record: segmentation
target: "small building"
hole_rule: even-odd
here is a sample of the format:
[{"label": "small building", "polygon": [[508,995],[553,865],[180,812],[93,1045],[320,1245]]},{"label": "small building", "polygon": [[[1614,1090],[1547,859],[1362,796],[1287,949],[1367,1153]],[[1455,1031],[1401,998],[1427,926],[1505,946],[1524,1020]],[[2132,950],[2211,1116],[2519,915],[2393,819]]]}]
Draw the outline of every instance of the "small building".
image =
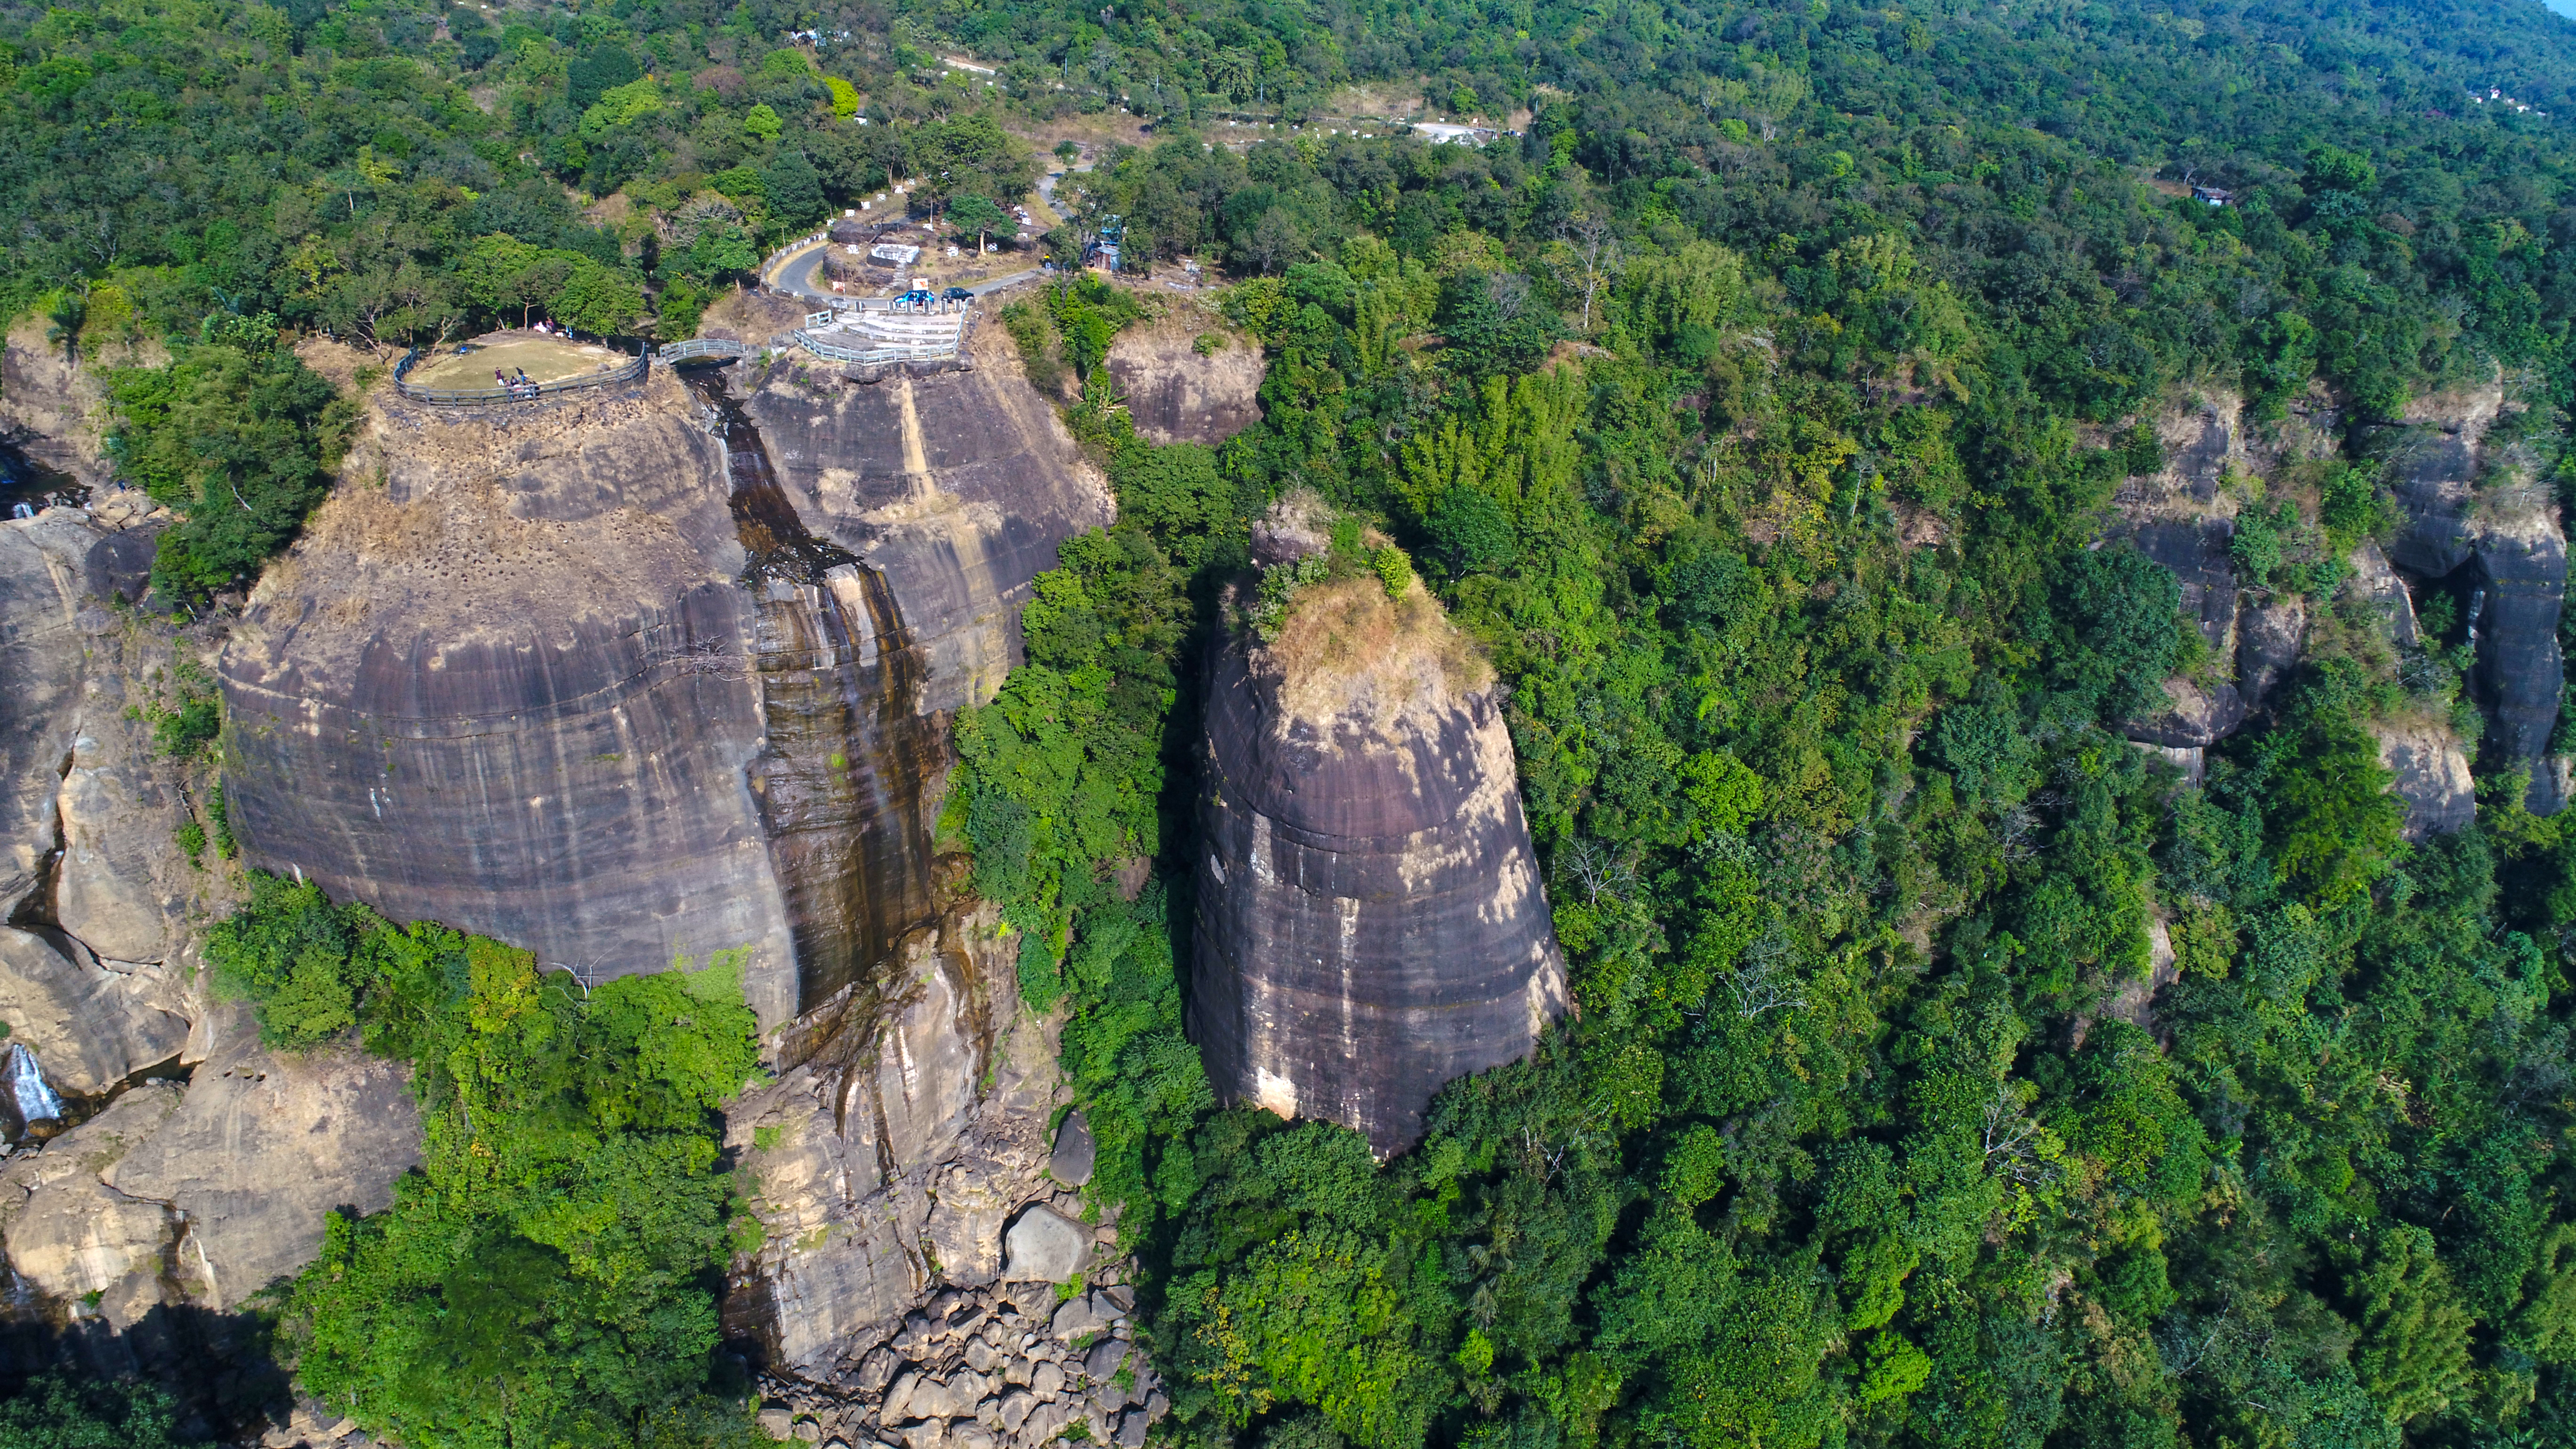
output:
[{"label": "small building", "polygon": [[2227,189],[2215,187],[2195,185],[2192,189],[2193,199],[2213,207],[2223,207],[2232,200],[2232,193]]}]

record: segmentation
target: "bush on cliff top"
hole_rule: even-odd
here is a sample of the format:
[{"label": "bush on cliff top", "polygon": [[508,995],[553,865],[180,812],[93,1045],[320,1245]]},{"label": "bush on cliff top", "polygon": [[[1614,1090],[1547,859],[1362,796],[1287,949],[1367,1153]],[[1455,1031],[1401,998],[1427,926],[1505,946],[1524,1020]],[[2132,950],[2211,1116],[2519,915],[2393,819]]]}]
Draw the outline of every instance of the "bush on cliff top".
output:
[{"label": "bush on cliff top", "polygon": [[735,1245],[733,1180],[720,1167],[719,1106],[756,1073],[758,1025],[742,999],[739,956],[613,981],[586,993],[568,974],[540,972],[531,953],[425,921],[397,928],[362,905],[333,905],[317,887],[259,874],[249,903],[213,931],[207,953],[223,992],[250,1000],[271,1045],[306,1050],[344,1040],[354,1022],[370,1050],[410,1061],[424,1118],[423,1166],[399,1181],[391,1209],[364,1217],[330,1216],[323,1253],[291,1286],[283,1331],[302,1383],[370,1428],[424,1449],[495,1445],[747,1445],[761,1442],[736,1399],[716,1398],[720,1277]]},{"label": "bush on cliff top", "polygon": [[115,368],[108,375],[108,395],[115,414],[107,445],[122,472],[183,518],[160,536],[151,583],[167,600],[197,602],[216,592],[248,588],[270,558],[289,543],[324,496],[356,419],[356,406],[280,344],[273,319],[212,318],[200,340],[179,344],[167,368]]}]

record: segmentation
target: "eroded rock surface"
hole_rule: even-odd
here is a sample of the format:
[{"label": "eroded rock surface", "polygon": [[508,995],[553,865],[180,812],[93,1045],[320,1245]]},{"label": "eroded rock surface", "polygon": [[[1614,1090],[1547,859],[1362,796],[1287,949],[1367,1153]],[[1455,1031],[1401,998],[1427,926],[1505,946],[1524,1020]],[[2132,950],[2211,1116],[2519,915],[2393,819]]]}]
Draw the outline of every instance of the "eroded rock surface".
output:
[{"label": "eroded rock surface", "polygon": [[87,673],[87,639],[80,625],[86,560],[103,535],[78,514],[57,508],[33,520],[0,522],[0,674],[9,684],[0,694],[0,920],[12,917],[42,888],[59,840],[55,811],[64,772],[71,757],[81,685]]},{"label": "eroded rock surface", "polygon": [[[1160,325],[1132,328],[1120,334],[1107,353],[1106,364],[1140,434],[1157,443],[1185,442],[1206,445],[1221,443],[1259,421],[1258,395],[1266,373],[1260,346],[1210,318],[1207,330],[1194,330],[1189,318],[1175,317]],[[1204,334],[1219,344],[1203,354],[1196,340]]]},{"label": "eroded rock surface", "polygon": [[1421,1136],[1423,1109],[1447,1081],[1523,1056],[1566,1003],[1563,967],[1518,796],[1512,746],[1486,672],[1419,589],[1393,602],[1373,577],[1313,586],[1298,600],[1274,645],[1228,641],[1210,663],[1189,1027],[1219,1094],[1291,1115],[1331,1119],[1363,1132],[1381,1156],[1405,1149]]},{"label": "eroded rock surface", "polygon": [[2406,803],[2405,837],[2417,841],[2435,833],[2455,833],[2475,818],[2475,786],[2467,756],[2448,726],[2422,721],[2399,720],[2376,727],[2381,762],[2395,774],[2394,791]]},{"label": "eroded rock surface", "polygon": [[194,1069],[185,1095],[168,1119],[101,1175],[107,1187],[124,1195],[167,1203],[185,1215],[189,1231],[177,1266],[204,1303],[227,1309],[310,1260],[321,1246],[326,1213],[336,1208],[374,1213],[390,1205],[396,1180],[419,1161],[422,1132],[407,1065],[348,1048],[307,1058],[273,1053],[259,1046],[255,1026],[245,1008],[225,1007],[213,1013],[216,1052]]},{"label": "eroded rock surface", "polygon": [[2390,563],[2424,587],[2437,585],[2479,603],[2471,692],[2489,718],[2480,762],[2488,769],[2528,769],[2534,775],[2527,806],[2548,811],[2564,803],[2542,759],[2557,718],[2565,671],[2557,630],[2565,603],[2567,541],[2548,488],[2534,476],[2534,461],[2512,446],[2493,446],[2489,437],[2512,404],[2498,385],[2419,401],[2389,446],[2393,486],[2407,523],[2386,554]]},{"label": "eroded rock surface", "polygon": [[46,934],[0,926],[0,1019],[10,1025],[11,1039],[33,1050],[55,1090],[82,1096],[97,1096],[142,1069],[178,1058],[190,1034],[186,991],[174,972],[140,963],[113,969],[60,932]]},{"label": "eroded rock surface", "polygon": [[937,929],[906,938],[896,982],[872,1014],[837,1025],[830,1047],[730,1111],[728,1136],[758,1178],[766,1245],[737,1275],[727,1315],[736,1330],[765,1341],[772,1364],[809,1379],[842,1380],[935,1286],[992,1284],[1002,1273],[1004,1227],[1031,1202],[1049,1204],[1078,1217],[1079,1205],[1046,1179],[1047,1124],[1063,1092],[1052,1030],[1018,1010],[1014,983],[1015,944],[1002,939],[989,906],[949,912]]}]

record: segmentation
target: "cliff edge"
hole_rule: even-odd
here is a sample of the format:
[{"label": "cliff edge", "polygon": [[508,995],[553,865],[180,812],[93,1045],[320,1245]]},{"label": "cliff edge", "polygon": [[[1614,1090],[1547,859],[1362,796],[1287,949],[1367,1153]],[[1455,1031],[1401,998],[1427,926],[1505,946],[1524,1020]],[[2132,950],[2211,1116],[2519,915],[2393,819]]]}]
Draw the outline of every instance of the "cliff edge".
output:
[{"label": "cliff edge", "polygon": [[1417,1142],[1428,1102],[1450,1080],[1523,1056],[1566,1004],[1564,969],[1519,800],[1510,740],[1491,690],[1491,671],[1415,580],[1394,597],[1375,575],[1317,582],[1298,593],[1266,643],[1237,628],[1211,661],[1200,816],[1208,847],[1199,862],[1190,1026],[1220,1093],[1290,1116],[1327,1117],[1364,1133],[1381,1156]]}]

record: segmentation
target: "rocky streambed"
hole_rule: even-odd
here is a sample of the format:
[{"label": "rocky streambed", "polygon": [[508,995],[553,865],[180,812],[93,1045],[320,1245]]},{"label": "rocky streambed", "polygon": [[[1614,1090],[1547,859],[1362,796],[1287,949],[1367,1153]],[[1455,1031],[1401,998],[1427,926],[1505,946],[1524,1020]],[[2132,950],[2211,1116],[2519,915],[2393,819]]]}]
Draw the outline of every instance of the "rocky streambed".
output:
[{"label": "rocky streambed", "polygon": [[1079,1426],[1093,1444],[1143,1445],[1148,1426],[1168,1411],[1169,1400],[1137,1340],[1131,1320],[1133,1290],[1115,1286],[1065,1296],[1046,1282],[941,1291],[902,1320],[899,1332],[861,1357],[846,1383],[830,1385],[771,1379],[762,1424],[775,1436],[854,1448],[871,1440],[916,1449],[1035,1449]]}]

